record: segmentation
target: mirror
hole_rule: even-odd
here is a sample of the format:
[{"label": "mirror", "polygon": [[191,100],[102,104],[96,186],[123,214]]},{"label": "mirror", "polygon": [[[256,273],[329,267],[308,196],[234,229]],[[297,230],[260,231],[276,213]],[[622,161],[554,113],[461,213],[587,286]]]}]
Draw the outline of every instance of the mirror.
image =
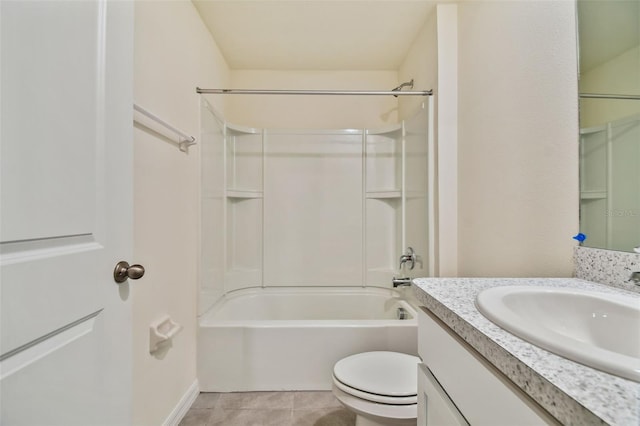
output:
[{"label": "mirror", "polygon": [[640,253],[640,0],[577,0],[579,52],[580,134],[580,231],[587,236],[583,246],[631,252],[636,248]]}]

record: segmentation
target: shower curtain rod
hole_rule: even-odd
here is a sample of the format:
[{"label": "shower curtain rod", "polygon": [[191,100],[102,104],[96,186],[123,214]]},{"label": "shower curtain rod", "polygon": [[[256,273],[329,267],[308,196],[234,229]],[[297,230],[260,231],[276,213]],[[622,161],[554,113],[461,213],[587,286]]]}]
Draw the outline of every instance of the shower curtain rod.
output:
[{"label": "shower curtain rod", "polygon": [[204,89],[197,87],[195,92],[202,94],[236,94],[259,95],[346,95],[356,95],[379,96],[391,95],[394,96],[432,96],[433,90],[417,91],[396,91],[392,90],[384,91],[370,91],[348,90],[275,90],[253,89]]},{"label": "shower curtain rod", "polygon": [[632,100],[640,100],[640,95],[635,95],[613,94],[607,94],[585,93],[580,93],[579,96],[581,98],[607,99],[611,99]]}]

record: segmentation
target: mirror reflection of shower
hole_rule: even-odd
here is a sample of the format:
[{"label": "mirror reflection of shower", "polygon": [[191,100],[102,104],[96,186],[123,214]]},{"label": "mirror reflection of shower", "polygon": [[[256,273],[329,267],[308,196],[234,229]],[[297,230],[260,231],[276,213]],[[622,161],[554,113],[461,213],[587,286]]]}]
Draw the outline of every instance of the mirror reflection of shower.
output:
[{"label": "mirror reflection of shower", "polygon": [[580,231],[587,236],[584,246],[631,252],[640,244],[640,81],[638,77],[640,68],[640,1],[577,0],[580,71],[579,76],[580,108]]}]

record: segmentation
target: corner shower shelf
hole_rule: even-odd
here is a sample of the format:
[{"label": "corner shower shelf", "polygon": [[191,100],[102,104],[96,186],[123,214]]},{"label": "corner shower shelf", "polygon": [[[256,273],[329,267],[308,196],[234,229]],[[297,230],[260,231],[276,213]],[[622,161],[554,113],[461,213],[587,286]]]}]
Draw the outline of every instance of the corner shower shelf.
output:
[{"label": "corner shower shelf", "polygon": [[378,199],[397,198],[401,198],[401,194],[402,195],[400,190],[383,190],[381,191],[367,191],[366,194],[366,198],[371,199]]},{"label": "corner shower shelf", "polygon": [[582,191],[580,195],[582,200],[589,200],[606,199],[607,197],[607,192],[605,191]]},{"label": "corner shower shelf", "polygon": [[247,199],[258,199],[263,198],[263,191],[247,190],[227,190],[226,194],[228,198]]},{"label": "corner shower shelf", "polygon": [[367,129],[366,131],[368,135],[381,135],[390,134],[396,132],[401,132],[403,127],[402,124],[393,124],[381,128],[375,129]]},{"label": "corner shower shelf", "polygon": [[580,135],[587,135],[604,131],[606,131],[607,127],[605,126],[594,126],[596,127],[582,128],[579,130]]},{"label": "corner shower shelf", "polygon": [[263,133],[261,129],[245,126],[228,123],[226,123],[226,128],[227,130],[241,134],[258,134]]}]

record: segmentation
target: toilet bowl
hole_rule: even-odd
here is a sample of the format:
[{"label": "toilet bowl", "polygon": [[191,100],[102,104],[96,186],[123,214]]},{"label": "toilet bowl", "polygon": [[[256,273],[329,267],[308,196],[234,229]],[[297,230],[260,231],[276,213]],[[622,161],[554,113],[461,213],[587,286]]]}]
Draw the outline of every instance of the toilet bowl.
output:
[{"label": "toilet bowl", "polygon": [[334,365],[332,391],[335,397],[348,409],[356,414],[356,426],[402,426],[416,425],[417,411],[417,365],[421,360],[417,357],[401,353],[384,351],[378,351],[355,354],[340,360]]}]

